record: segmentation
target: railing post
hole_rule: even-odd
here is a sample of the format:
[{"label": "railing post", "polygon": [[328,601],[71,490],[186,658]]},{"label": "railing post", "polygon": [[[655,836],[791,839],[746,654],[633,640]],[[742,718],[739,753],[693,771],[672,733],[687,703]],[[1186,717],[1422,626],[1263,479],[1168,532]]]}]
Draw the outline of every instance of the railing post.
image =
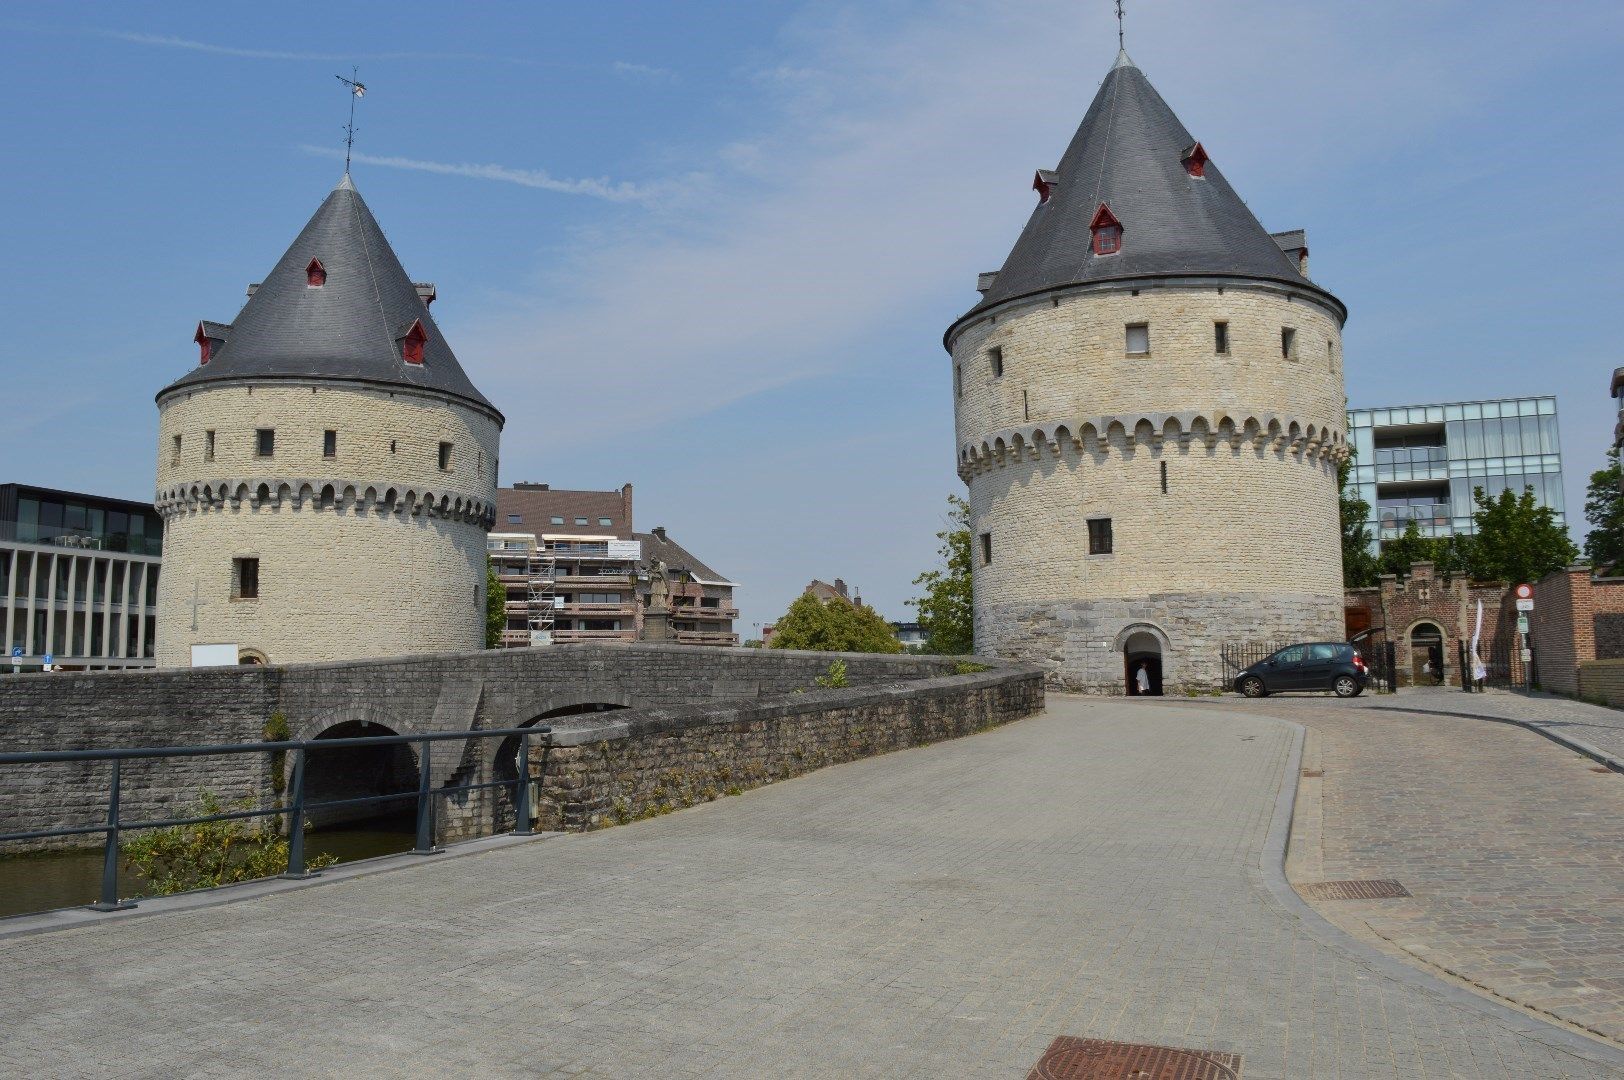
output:
[{"label": "railing post", "polygon": [[291,803],[287,817],[289,833],[289,853],[286,873],[280,876],[285,878],[302,879],[316,876],[306,869],[304,826],[304,781],[306,769],[306,749],[302,746],[295,751]]},{"label": "railing post", "polygon": [[430,753],[432,741],[424,739],[420,743],[420,770],[417,803],[417,838],[413,853],[421,855],[437,853],[440,849],[435,848],[433,840],[434,824],[434,801],[430,789]]},{"label": "railing post", "polygon": [[516,807],[516,818],[514,835],[525,836],[532,835],[530,790],[531,784],[529,761],[529,733],[525,732],[520,735],[515,799]]},{"label": "railing post", "polygon": [[120,842],[120,812],[121,758],[112,758],[107,826],[104,844],[104,861],[100,900],[90,905],[91,909],[104,912],[132,908],[136,906],[133,901],[119,901],[117,894],[117,882]]}]

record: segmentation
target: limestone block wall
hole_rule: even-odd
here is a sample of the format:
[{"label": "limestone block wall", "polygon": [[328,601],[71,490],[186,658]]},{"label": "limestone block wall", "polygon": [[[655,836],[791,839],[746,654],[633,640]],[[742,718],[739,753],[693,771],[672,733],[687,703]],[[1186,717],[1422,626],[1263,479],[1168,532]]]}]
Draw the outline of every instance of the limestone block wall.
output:
[{"label": "limestone block wall", "polygon": [[[157,625],[159,667],[186,666],[192,644],[233,643],[266,663],[302,662],[477,648],[483,643],[485,537],[494,513],[499,427],[494,415],[438,395],[312,381],[215,385],[170,395],[160,404],[158,506],[165,518],[165,574],[160,584]],[[259,559],[259,597],[234,598],[234,559]],[[275,449],[270,458],[257,455],[257,430],[275,430]],[[441,442],[452,444],[447,469],[438,467]],[[324,433],[336,432],[335,453],[327,456]]]},{"label": "limestone block wall", "polygon": [[979,732],[1042,710],[1044,702],[1043,675],[1035,670],[999,670],[870,689],[812,691],[802,695],[728,705],[611,714],[606,723],[557,725],[552,749],[532,751],[532,775],[539,780],[538,827],[550,829],[586,830],[662,814],[839,763]]}]

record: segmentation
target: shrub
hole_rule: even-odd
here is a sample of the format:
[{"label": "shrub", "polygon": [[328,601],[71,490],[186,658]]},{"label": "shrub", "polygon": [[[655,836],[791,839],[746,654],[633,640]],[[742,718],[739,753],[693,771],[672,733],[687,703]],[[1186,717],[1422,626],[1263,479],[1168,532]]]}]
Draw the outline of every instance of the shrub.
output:
[{"label": "shrub", "polygon": [[[152,895],[165,895],[273,876],[286,870],[289,851],[289,840],[250,818],[177,826],[140,832],[124,842],[123,850],[132,868],[151,885]],[[201,791],[194,816],[206,816],[254,808],[253,799],[244,799],[227,806],[213,792]],[[335,864],[338,859],[326,853],[307,859],[307,868],[314,870]]]}]

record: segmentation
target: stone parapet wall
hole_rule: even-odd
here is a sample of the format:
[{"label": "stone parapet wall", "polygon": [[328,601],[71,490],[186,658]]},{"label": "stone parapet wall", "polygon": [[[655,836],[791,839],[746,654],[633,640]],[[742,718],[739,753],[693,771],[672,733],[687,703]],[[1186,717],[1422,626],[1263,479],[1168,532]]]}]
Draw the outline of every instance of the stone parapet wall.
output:
[{"label": "stone parapet wall", "polygon": [[[370,661],[279,666],[0,676],[0,752],[260,742],[272,713],[281,712],[294,739],[311,739],[342,723],[363,723],[376,735],[518,727],[552,711],[590,704],[650,708],[779,697],[812,687],[837,656],[823,653],[635,644],[583,644],[543,648],[426,655]],[[266,755],[235,755],[127,763],[123,783],[127,817],[155,817],[181,812],[195,803],[199,790],[270,802],[270,770]],[[104,762],[67,765],[0,767],[0,833],[87,824],[105,819],[108,767]],[[930,679],[953,671],[957,657],[846,654],[848,678],[854,687]],[[432,758],[435,787],[488,775],[498,739],[436,743]],[[21,848],[12,841],[0,846],[1,855]],[[71,842],[41,842],[34,846],[74,846]]]},{"label": "stone parapet wall", "polygon": [[532,775],[539,778],[538,828],[585,831],[652,816],[806,773],[821,767],[983,731],[1042,710],[1044,703],[1043,676],[1035,670],[1001,668],[981,673],[863,689],[814,689],[803,694],[735,704],[617,713],[606,724],[559,723],[550,748],[532,750]]}]

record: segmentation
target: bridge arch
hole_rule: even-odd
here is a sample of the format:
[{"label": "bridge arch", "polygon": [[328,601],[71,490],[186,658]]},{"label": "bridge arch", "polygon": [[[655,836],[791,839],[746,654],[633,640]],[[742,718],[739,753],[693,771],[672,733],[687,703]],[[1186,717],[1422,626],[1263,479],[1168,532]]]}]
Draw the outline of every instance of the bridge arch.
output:
[{"label": "bridge arch", "polygon": [[[515,827],[514,789],[510,786],[518,775],[519,736],[509,736],[498,741],[490,762],[491,781],[504,785],[494,788],[491,803],[493,833],[507,832]],[[622,710],[632,707],[625,695],[616,693],[616,701],[589,700],[555,704],[520,722],[503,726],[530,727],[546,724],[563,717],[584,716]],[[542,741],[537,738],[530,743],[533,755]]]},{"label": "bridge arch", "polygon": [[[312,829],[370,821],[389,831],[405,831],[415,810],[418,767],[416,753],[409,743],[380,746],[335,747],[331,749],[311,748],[306,751],[304,799],[307,805],[323,802],[403,793],[398,799],[308,810],[307,821]],[[327,740],[409,734],[392,726],[359,719],[344,719],[306,737],[316,743]]]}]

